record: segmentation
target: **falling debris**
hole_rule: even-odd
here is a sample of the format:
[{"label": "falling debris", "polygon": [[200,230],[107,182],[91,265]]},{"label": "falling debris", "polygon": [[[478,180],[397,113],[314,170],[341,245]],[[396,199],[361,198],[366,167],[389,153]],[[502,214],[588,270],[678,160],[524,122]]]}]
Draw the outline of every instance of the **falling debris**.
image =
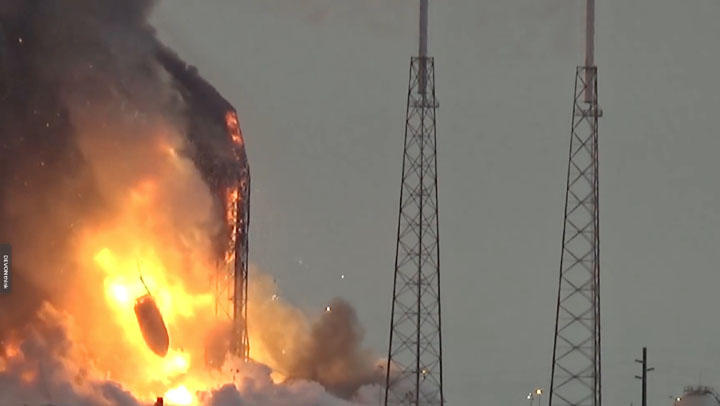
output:
[{"label": "falling debris", "polygon": [[[169,347],[169,338],[167,330],[161,314],[155,302],[146,286],[147,294],[137,298],[134,310],[144,339],[149,348],[160,357],[165,357]],[[141,277],[141,281],[145,286],[144,282]]]}]

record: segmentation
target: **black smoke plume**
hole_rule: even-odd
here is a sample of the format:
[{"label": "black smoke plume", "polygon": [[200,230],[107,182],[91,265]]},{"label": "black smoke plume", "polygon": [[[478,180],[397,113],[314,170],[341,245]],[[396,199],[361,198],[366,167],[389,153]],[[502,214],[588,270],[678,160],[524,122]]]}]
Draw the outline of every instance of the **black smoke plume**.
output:
[{"label": "black smoke plume", "polygon": [[[5,0],[0,5],[0,181],[0,240],[12,244],[14,256],[14,283],[12,296],[0,297],[0,305],[16,311],[0,313],[0,332],[29,319],[43,300],[53,300],[67,293],[67,283],[53,283],[59,279],[68,282],[75,278],[73,259],[67,257],[74,232],[109,206],[102,198],[100,181],[91,170],[79,144],[73,117],[90,111],[109,126],[119,120],[141,120],[152,115],[162,115],[183,126],[186,141],[182,153],[191,158],[214,195],[218,219],[224,215],[220,192],[246,170],[246,163],[235,159],[225,127],[225,113],[233,107],[191,68],[158,41],[146,19],[155,1],[147,0]],[[214,234],[218,257],[226,243],[227,231],[216,223],[208,232]],[[122,134],[129,139],[120,138],[109,143],[111,148],[122,148],[133,140],[134,134]],[[118,162],[118,171],[131,169]]]},{"label": "black smoke plume", "polygon": [[337,298],[330,303],[327,311],[312,325],[309,340],[302,346],[289,365],[290,378],[299,378],[319,382],[332,393],[343,398],[350,398],[362,386],[370,384],[379,384],[384,377],[381,369],[376,363],[372,353],[362,347],[364,331],[360,325],[354,308],[344,300]]}]

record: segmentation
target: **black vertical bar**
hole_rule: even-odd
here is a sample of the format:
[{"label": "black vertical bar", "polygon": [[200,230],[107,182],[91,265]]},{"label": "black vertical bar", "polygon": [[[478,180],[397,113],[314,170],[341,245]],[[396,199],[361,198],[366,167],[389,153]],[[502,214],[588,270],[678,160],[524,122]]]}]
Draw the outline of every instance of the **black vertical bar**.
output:
[{"label": "black vertical bar", "polygon": [[643,370],[642,375],[642,406],[647,406],[647,348],[643,346],[643,351],[642,366]]},{"label": "black vertical bar", "polygon": [[245,331],[244,335],[245,345],[245,359],[249,359],[250,345],[249,339],[247,309],[248,296],[249,274],[249,234],[250,212],[250,196],[251,184],[250,186],[251,179],[248,167],[246,175],[247,178],[246,183],[246,187],[245,222],[245,239],[244,243],[245,247],[244,254],[245,252],[244,269],[244,315]]},{"label": "black vertical bar", "polygon": [[597,402],[598,406],[602,406],[602,377],[601,360],[602,356],[601,345],[601,338],[602,334],[601,323],[600,279],[600,255],[599,222],[599,139],[598,120],[600,112],[597,89],[598,84],[597,75],[597,68],[593,66],[593,83],[592,88],[594,89],[593,96],[593,115],[594,119],[593,126],[594,142],[595,154],[594,158],[595,172],[595,186],[594,190],[595,194],[595,238],[596,260],[596,284],[595,288],[596,302],[596,318],[595,320],[597,328],[596,343],[597,341],[596,349],[597,353],[596,362]]},{"label": "black vertical bar", "polygon": [[443,379],[442,360],[442,326],[441,322],[442,318],[440,294],[440,256],[439,221],[438,177],[437,164],[436,110],[435,85],[434,59],[432,59],[431,71],[432,75],[431,90],[432,92],[433,126],[434,169],[435,203],[436,235],[436,245],[437,267],[436,271],[437,279],[438,325],[439,353],[439,365],[440,395],[441,405],[444,405]]}]

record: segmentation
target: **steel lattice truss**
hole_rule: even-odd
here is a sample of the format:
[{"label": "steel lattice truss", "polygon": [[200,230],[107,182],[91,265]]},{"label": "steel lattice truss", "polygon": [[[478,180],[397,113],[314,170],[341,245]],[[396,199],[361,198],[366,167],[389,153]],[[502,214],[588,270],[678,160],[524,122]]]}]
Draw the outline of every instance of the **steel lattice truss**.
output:
[{"label": "steel lattice truss", "polygon": [[234,226],[231,231],[232,234],[229,257],[225,259],[227,263],[218,267],[215,279],[216,287],[216,313],[228,318],[231,322],[231,333],[228,344],[231,353],[245,360],[249,360],[249,344],[247,320],[248,280],[248,242],[250,199],[250,179],[247,165],[236,183],[231,187],[235,192],[237,199],[231,207],[234,212]]},{"label": "steel lattice truss", "polygon": [[440,284],[437,190],[435,114],[437,107],[434,84],[434,58],[414,56],[411,60],[404,147],[402,181],[397,240],[390,342],[386,382],[385,405],[439,405],[443,404],[442,379]]},{"label": "steel lattice truss", "polygon": [[601,406],[599,261],[598,172],[598,118],[601,114],[597,101],[597,68],[593,66],[577,67],[575,86],[569,159],[558,297],[550,399],[550,406]]},{"label": "steel lattice truss", "polygon": [[233,276],[233,338],[231,344],[233,353],[245,360],[249,359],[249,343],[247,321],[248,277],[248,241],[250,198],[250,180],[249,171],[245,167],[245,171],[238,183],[237,215],[236,220],[235,256]]},{"label": "steel lattice truss", "polygon": [[[250,172],[242,134],[240,129],[235,111],[231,110],[226,114],[225,119],[229,137],[232,141],[232,151],[237,161],[240,165],[235,172],[232,180],[221,193],[221,198],[226,200],[226,218],[230,227],[229,239],[224,258],[224,266],[218,267],[218,274],[216,280],[216,315],[219,307],[232,321],[232,328],[229,340],[229,348],[232,353],[244,360],[249,360],[249,344],[247,320],[248,292],[248,271],[250,192]],[[228,300],[229,307],[224,303],[217,302]]]}]

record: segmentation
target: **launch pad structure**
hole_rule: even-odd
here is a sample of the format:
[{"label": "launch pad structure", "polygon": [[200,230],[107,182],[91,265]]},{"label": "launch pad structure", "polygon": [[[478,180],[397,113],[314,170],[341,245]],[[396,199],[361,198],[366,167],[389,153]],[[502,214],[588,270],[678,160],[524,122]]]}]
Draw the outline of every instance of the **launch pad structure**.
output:
[{"label": "launch pad structure", "polygon": [[240,170],[233,172],[234,176],[221,197],[225,199],[227,220],[230,228],[230,245],[225,258],[227,267],[218,267],[216,301],[220,301],[227,297],[230,301],[232,306],[229,351],[244,361],[248,361],[250,345],[249,341],[247,317],[248,313],[248,272],[250,193],[250,172],[244,145],[244,140],[236,111],[231,107],[225,114],[225,123],[227,134],[232,146],[232,151],[236,161],[242,164]]},{"label": "launch pad structure", "polygon": [[384,405],[440,405],[444,404],[442,363],[440,279],[436,145],[436,110],[438,106],[435,95],[434,58],[427,56],[428,22],[428,0],[420,0],[419,25],[419,55],[411,58],[407,100],[401,187],[397,234],[389,347],[386,372]]},{"label": "launch pad structure", "polygon": [[229,350],[245,361],[249,360],[249,352],[250,346],[248,334],[247,316],[248,306],[248,262],[249,240],[248,236],[250,205],[250,177],[249,168],[241,175],[237,185],[239,197],[236,204],[235,245],[234,249],[235,253],[232,273],[233,289],[232,301],[233,309],[231,345]]},{"label": "launch pad structure", "polygon": [[183,98],[194,113],[188,123],[191,143],[188,147],[188,154],[214,193],[218,202],[222,202],[222,209],[225,216],[225,229],[216,236],[218,264],[215,274],[210,279],[215,281],[216,295],[216,314],[220,317],[228,317],[231,326],[228,346],[231,353],[244,360],[249,360],[249,343],[247,319],[248,311],[248,270],[250,195],[250,172],[243,136],[235,109],[217,90],[200,76],[195,68],[186,64],[171,50],[163,46],[158,46],[157,56],[160,63],[170,74]]}]

